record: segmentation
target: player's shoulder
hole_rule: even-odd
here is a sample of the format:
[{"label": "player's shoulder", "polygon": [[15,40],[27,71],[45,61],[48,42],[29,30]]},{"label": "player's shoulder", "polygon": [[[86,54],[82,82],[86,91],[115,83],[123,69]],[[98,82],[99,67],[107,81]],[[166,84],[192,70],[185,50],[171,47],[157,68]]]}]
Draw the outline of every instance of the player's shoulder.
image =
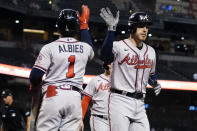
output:
[{"label": "player's shoulder", "polygon": [[100,75],[98,75],[94,76],[91,80],[91,81],[95,81],[99,79],[100,79]]},{"label": "player's shoulder", "polygon": [[99,79],[105,80],[109,80],[109,79],[104,73],[99,75]]},{"label": "player's shoulder", "polygon": [[119,48],[123,46],[119,46],[121,45],[125,43],[128,39],[122,39],[124,40],[115,41],[113,42],[113,46],[118,48],[119,47]]},{"label": "player's shoulder", "polygon": [[114,44],[122,43],[126,40],[128,39],[124,39],[122,40],[114,41],[113,44]]},{"label": "player's shoulder", "polygon": [[155,49],[151,46],[145,43],[143,43],[146,47],[147,45],[148,50],[154,51],[155,53]]},{"label": "player's shoulder", "polygon": [[90,83],[96,83],[100,81],[102,81],[102,77],[101,76],[103,75],[97,75],[93,77],[90,81]]},{"label": "player's shoulder", "polygon": [[88,43],[80,41],[77,41],[80,43],[89,47],[91,47]]},{"label": "player's shoulder", "polygon": [[51,43],[54,43],[52,42],[47,44],[46,44],[42,46],[40,51],[41,55],[43,53],[51,52],[51,49],[54,49],[51,47]]},{"label": "player's shoulder", "polygon": [[87,43],[85,42],[79,41],[80,44],[84,46],[85,46],[85,48],[92,50],[93,50],[93,47]]}]

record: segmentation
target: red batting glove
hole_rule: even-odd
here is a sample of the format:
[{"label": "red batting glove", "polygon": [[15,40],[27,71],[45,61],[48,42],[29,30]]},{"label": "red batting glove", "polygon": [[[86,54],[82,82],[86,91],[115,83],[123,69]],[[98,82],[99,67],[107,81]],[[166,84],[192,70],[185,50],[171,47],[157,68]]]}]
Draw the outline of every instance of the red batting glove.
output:
[{"label": "red batting glove", "polygon": [[88,23],[89,19],[90,11],[88,7],[89,6],[83,5],[82,6],[82,12],[81,17],[78,11],[77,13],[79,17],[80,28],[81,30],[84,29],[88,29]]}]

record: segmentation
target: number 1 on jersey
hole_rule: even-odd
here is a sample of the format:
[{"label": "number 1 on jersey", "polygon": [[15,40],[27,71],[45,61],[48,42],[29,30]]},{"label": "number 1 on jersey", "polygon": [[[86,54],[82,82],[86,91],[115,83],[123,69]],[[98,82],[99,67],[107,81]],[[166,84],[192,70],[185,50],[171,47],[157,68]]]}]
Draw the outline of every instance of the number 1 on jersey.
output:
[{"label": "number 1 on jersey", "polygon": [[69,78],[71,78],[75,76],[74,69],[75,57],[76,56],[72,55],[68,58],[69,63],[70,62],[68,70],[68,73],[65,75]]}]

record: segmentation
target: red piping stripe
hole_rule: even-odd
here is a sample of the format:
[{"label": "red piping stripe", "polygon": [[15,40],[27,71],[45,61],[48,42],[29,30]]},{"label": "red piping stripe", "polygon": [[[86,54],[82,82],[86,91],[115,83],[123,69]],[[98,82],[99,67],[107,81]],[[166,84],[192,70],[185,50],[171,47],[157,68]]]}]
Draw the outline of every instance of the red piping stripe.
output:
[{"label": "red piping stripe", "polygon": [[76,43],[80,41],[75,41],[71,42],[67,41],[62,41],[58,40],[54,42],[58,42],[69,43]]},{"label": "red piping stripe", "polygon": [[94,116],[91,117],[93,117],[92,121],[93,125],[93,130],[96,131],[95,129],[94,122]]},{"label": "red piping stripe", "polygon": [[111,94],[110,92],[108,99],[108,118],[110,131],[112,131],[111,127],[110,114],[110,110],[109,112],[110,108],[109,107]]},{"label": "red piping stripe", "polygon": [[110,83],[110,81],[106,79],[99,75],[99,77],[100,77]]},{"label": "red piping stripe", "polygon": [[93,96],[83,91],[82,92],[83,94],[89,96],[89,97],[93,97]]},{"label": "red piping stripe", "polygon": [[[145,67],[143,70],[141,83],[141,94],[142,92],[142,84],[144,75]],[[144,55],[144,66],[145,64],[145,56],[148,50],[148,46],[146,44],[146,48],[147,47],[145,52]]]},{"label": "red piping stripe", "polygon": [[44,71],[45,73],[46,71],[46,69],[40,66],[36,65],[33,66],[36,68],[38,68]]},{"label": "red piping stripe", "polygon": [[[139,63],[139,56],[138,55],[127,43],[123,40],[124,43],[137,55],[138,61]],[[135,87],[135,91],[136,93],[137,80],[138,69],[136,70],[136,74]]]}]

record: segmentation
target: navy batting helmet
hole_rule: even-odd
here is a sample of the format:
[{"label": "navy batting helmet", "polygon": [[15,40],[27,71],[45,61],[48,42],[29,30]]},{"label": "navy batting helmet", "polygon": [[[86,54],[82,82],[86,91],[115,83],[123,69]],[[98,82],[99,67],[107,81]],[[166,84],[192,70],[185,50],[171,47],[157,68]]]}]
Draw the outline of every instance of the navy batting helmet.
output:
[{"label": "navy batting helmet", "polygon": [[59,31],[62,36],[67,36],[74,33],[78,32],[79,28],[78,16],[75,10],[71,9],[63,9],[60,13],[58,19],[57,18],[57,23]]},{"label": "navy batting helmet", "polygon": [[109,68],[108,63],[104,62],[103,65],[103,69],[108,70],[109,70]]},{"label": "navy batting helmet", "polygon": [[143,24],[146,24],[148,26],[152,25],[152,23],[150,17],[144,12],[136,12],[130,15],[132,16],[129,17],[128,24],[129,28],[129,32],[134,33],[136,32],[137,27]]},{"label": "navy batting helmet", "polygon": [[1,94],[1,97],[4,98],[8,96],[13,96],[13,94],[11,90],[7,89],[5,90],[3,90]]}]

